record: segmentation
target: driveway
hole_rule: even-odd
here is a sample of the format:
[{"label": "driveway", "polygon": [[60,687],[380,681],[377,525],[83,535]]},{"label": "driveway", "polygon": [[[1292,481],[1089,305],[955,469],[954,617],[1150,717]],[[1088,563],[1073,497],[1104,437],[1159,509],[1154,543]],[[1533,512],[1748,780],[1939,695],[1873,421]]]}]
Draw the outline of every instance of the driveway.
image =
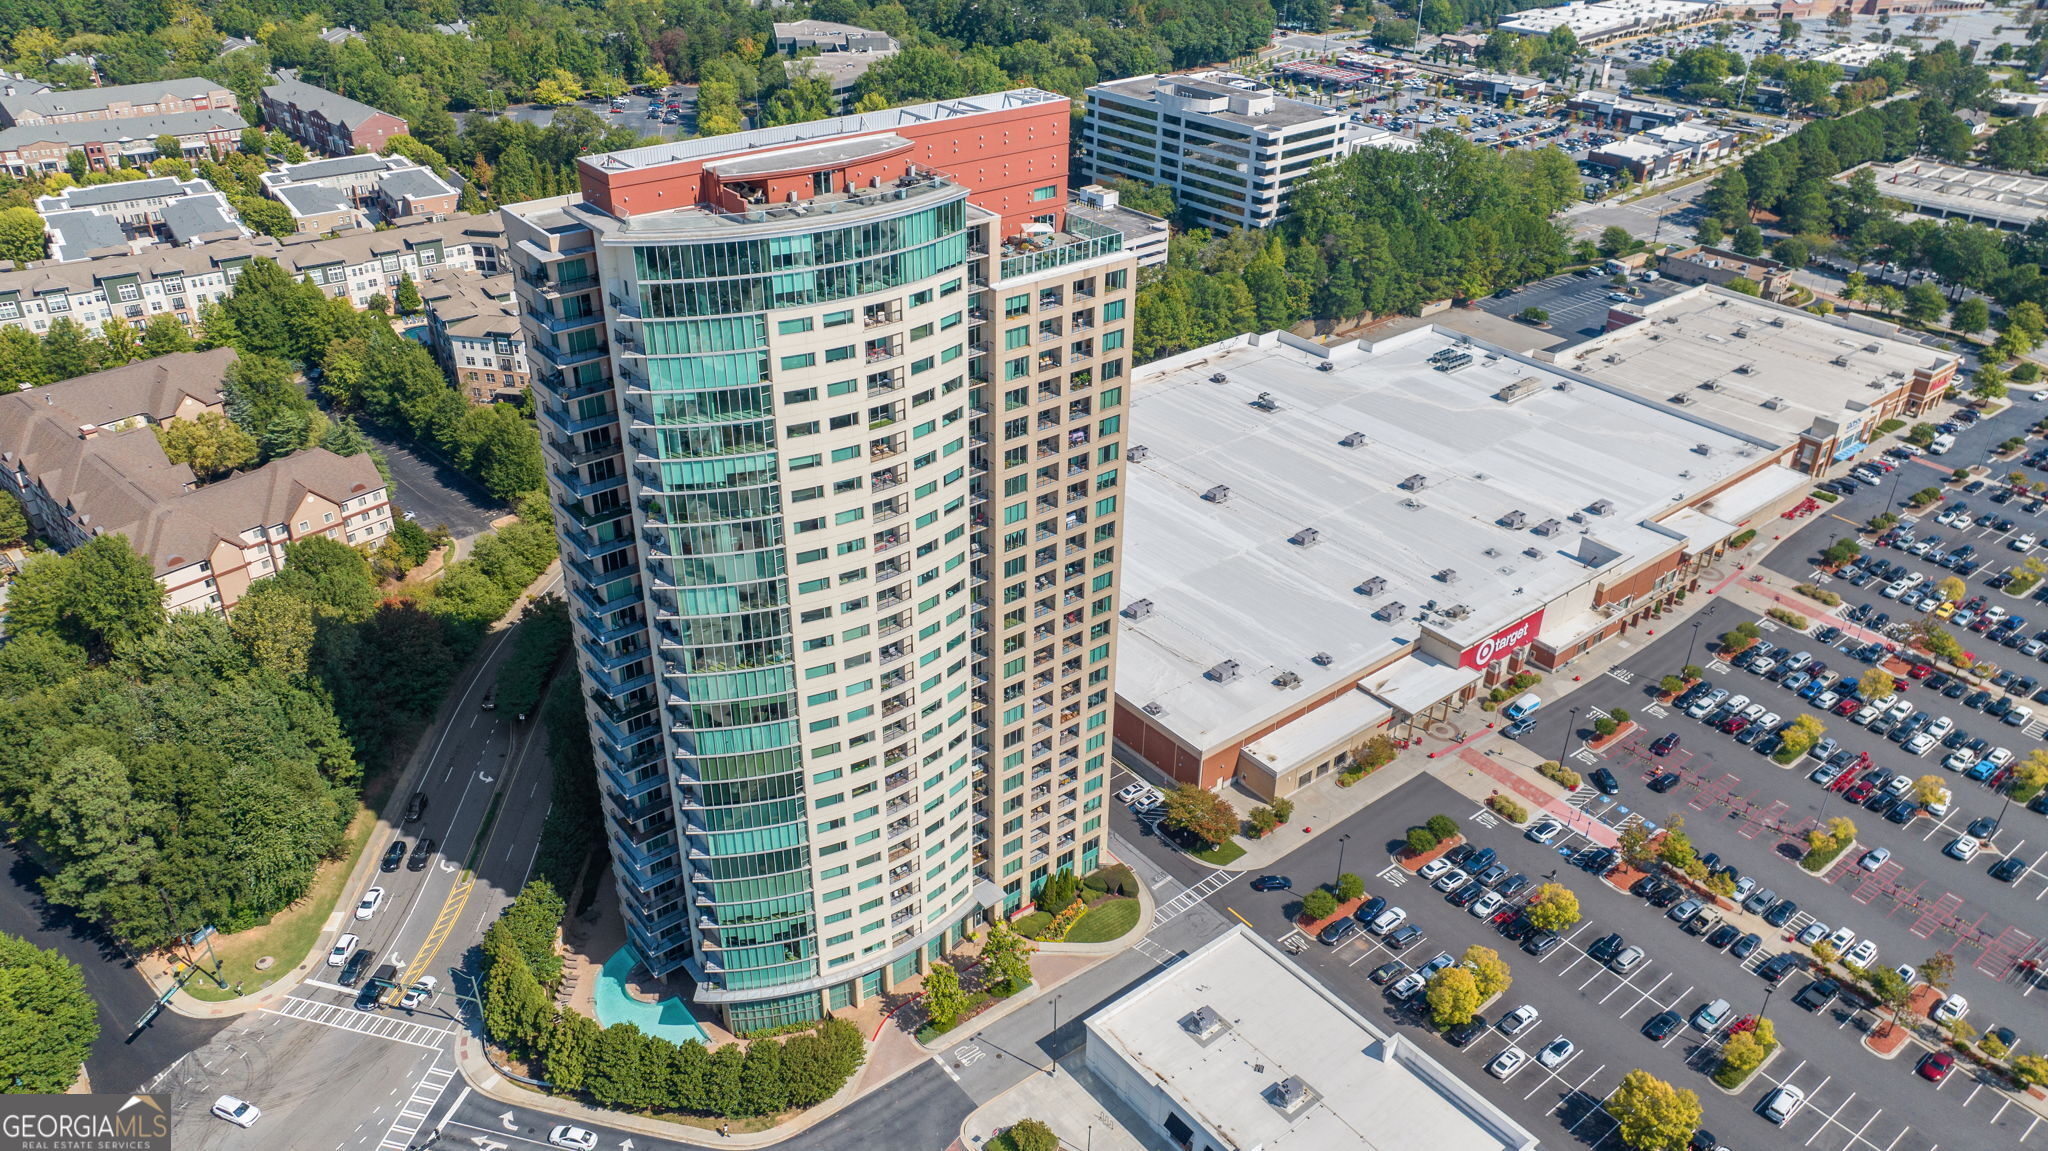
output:
[{"label": "driveway", "polygon": [[488,529],[491,521],[510,511],[480,486],[435,455],[412,446],[377,427],[364,422],[361,429],[383,455],[392,475],[394,501],[423,528],[446,527],[458,538],[472,537]]}]

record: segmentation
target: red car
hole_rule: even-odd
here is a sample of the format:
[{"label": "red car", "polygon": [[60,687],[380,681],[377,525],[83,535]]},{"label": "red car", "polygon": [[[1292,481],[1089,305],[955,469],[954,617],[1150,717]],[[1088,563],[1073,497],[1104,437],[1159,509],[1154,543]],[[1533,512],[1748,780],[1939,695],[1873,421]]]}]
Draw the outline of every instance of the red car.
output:
[{"label": "red car", "polygon": [[1909,677],[1915,680],[1923,680],[1930,676],[1934,670],[1932,665],[1924,663],[1914,663],[1909,668],[1908,673]]},{"label": "red car", "polygon": [[1944,1079],[1951,1069],[1955,1061],[1955,1054],[1947,1051],[1938,1051],[1929,1053],[1922,1057],[1916,1068],[1919,1075],[1928,1081],[1938,1083]]},{"label": "red car", "polygon": [[1729,719],[1722,724],[1721,731],[1733,735],[1739,734],[1749,725],[1750,721],[1744,717],[1736,716]]},{"label": "red car", "polygon": [[1851,716],[1863,706],[1864,702],[1859,698],[1852,696],[1839,701],[1833,708],[1833,713],[1839,716]]},{"label": "red car", "polygon": [[1851,803],[1861,803],[1869,798],[1876,792],[1877,788],[1875,784],[1869,781],[1859,781],[1844,794],[1844,799]]}]

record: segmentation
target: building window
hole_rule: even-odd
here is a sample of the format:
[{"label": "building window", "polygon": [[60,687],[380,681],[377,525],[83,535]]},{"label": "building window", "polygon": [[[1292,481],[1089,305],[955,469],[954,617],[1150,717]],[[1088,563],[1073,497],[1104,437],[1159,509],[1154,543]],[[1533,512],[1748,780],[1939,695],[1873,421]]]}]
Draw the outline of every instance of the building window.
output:
[{"label": "building window", "polygon": [[1032,201],[1039,202],[1054,199],[1058,194],[1058,189],[1056,185],[1049,185],[1036,188],[1032,191]]}]

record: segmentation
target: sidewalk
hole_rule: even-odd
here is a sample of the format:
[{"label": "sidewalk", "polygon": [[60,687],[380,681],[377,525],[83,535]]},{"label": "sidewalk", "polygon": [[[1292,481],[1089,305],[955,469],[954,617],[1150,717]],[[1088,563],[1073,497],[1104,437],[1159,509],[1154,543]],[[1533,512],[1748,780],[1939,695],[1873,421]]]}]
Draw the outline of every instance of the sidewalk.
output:
[{"label": "sidewalk", "polygon": [[954,1148],[975,1151],[1001,1130],[1027,1117],[1046,1123],[1058,1138],[1062,1148],[1077,1151],[1105,1151],[1178,1151],[1152,1130],[1149,1123],[1114,1094],[1076,1058],[1059,1066],[1056,1077],[1037,1072],[974,1110],[963,1122]]}]

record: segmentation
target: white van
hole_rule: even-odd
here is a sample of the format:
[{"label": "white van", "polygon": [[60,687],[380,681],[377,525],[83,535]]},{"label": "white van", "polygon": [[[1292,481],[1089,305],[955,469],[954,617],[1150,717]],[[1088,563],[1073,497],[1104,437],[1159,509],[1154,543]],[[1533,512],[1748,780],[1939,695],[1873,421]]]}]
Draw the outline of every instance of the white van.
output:
[{"label": "white van", "polygon": [[1518,698],[1504,708],[1502,714],[1510,721],[1520,720],[1535,713],[1542,705],[1542,700],[1533,691]]},{"label": "white van", "polygon": [[1929,445],[1928,450],[1931,454],[1938,455],[1945,454],[1955,446],[1955,437],[1947,432],[1937,436]]}]

